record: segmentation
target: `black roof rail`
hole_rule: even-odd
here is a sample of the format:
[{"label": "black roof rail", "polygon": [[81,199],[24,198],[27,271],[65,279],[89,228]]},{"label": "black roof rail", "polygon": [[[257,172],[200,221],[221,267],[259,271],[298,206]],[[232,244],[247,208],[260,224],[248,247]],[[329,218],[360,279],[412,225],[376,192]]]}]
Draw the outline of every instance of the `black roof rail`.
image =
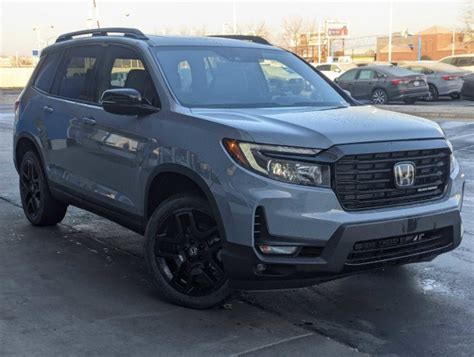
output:
[{"label": "black roof rail", "polygon": [[227,38],[230,39],[242,40],[256,43],[266,45],[273,45],[261,36],[245,35],[210,35],[209,37]]},{"label": "black roof rail", "polygon": [[139,30],[134,28],[116,28],[101,28],[84,30],[73,32],[68,33],[60,35],[55,42],[57,43],[65,41],[70,40],[77,36],[87,35],[98,36],[108,36],[109,33],[114,33],[123,34],[124,37],[128,37],[136,39],[146,40],[149,38]]}]

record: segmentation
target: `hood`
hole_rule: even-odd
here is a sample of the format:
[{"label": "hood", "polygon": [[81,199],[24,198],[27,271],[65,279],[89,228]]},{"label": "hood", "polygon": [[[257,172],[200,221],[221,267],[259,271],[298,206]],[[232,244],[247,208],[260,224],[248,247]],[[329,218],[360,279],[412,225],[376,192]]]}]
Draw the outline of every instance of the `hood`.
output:
[{"label": "hood", "polygon": [[290,146],[308,147],[322,149],[326,149],[334,145],[342,144],[372,142],[423,139],[444,138],[444,134],[437,124],[429,120],[404,114],[383,110],[370,106],[354,106],[339,108],[273,108],[245,109],[192,109],[193,116],[212,121],[231,127],[241,132],[241,137],[251,137],[256,143],[278,144]]}]

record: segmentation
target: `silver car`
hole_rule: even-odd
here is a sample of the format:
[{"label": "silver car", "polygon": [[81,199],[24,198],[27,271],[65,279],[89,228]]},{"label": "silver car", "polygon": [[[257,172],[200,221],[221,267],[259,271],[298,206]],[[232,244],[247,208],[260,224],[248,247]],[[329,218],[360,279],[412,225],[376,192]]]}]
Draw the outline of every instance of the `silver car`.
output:
[{"label": "silver car", "polygon": [[468,73],[468,72],[448,64],[436,62],[419,61],[417,62],[404,62],[398,65],[417,73],[425,74],[429,85],[429,94],[425,99],[429,101],[436,101],[439,96],[449,96],[454,99],[459,99],[463,83],[462,77]]}]

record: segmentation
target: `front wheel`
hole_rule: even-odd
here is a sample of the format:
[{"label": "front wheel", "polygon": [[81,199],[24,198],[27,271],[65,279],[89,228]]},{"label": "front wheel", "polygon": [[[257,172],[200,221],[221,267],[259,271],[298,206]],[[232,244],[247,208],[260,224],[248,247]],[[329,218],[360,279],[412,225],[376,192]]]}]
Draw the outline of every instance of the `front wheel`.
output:
[{"label": "front wheel", "polygon": [[384,89],[375,89],[372,93],[371,99],[373,104],[384,104],[388,103],[388,96]]},{"label": "front wheel", "polygon": [[203,309],[212,307],[224,301],[230,295],[230,291],[228,280],[224,270],[222,259],[222,235],[218,227],[217,222],[207,201],[201,197],[191,194],[180,194],[171,197],[160,204],[151,217],[147,226],[145,236],[145,256],[147,265],[155,284],[160,290],[163,296],[175,304],[193,308]]},{"label": "front wheel", "polygon": [[429,84],[429,92],[427,96],[425,98],[426,101],[430,102],[437,101],[439,97],[439,94],[437,88],[433,85]]}]

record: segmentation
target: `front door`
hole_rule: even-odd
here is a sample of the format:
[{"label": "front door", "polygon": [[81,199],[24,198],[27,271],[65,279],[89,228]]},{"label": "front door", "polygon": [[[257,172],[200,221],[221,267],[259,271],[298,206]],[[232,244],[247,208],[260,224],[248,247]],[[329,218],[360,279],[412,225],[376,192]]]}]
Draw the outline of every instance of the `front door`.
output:
[{"label": "front door", "polygon": [[[116,211],[139,216],[143,215],[143,204],[141,204],[144,187],[140,183],[140,176],[148,155],[156,145],[156,139],[153,135],[160,123],[159,118],[161,113],[139,116],[110,114],[99,107],[83,120],[78,136],[87,166],[83,171],[88,180],[90,187],[86,192],[86,200],[103,205]],[[143,59],[134,49],[117,45],[109,45],[100,72],[99,97],[104,90],[118,88],[133,88],[140,92],[145,101],[150,105],[159,106],[158,97],[153,83]]]}]

